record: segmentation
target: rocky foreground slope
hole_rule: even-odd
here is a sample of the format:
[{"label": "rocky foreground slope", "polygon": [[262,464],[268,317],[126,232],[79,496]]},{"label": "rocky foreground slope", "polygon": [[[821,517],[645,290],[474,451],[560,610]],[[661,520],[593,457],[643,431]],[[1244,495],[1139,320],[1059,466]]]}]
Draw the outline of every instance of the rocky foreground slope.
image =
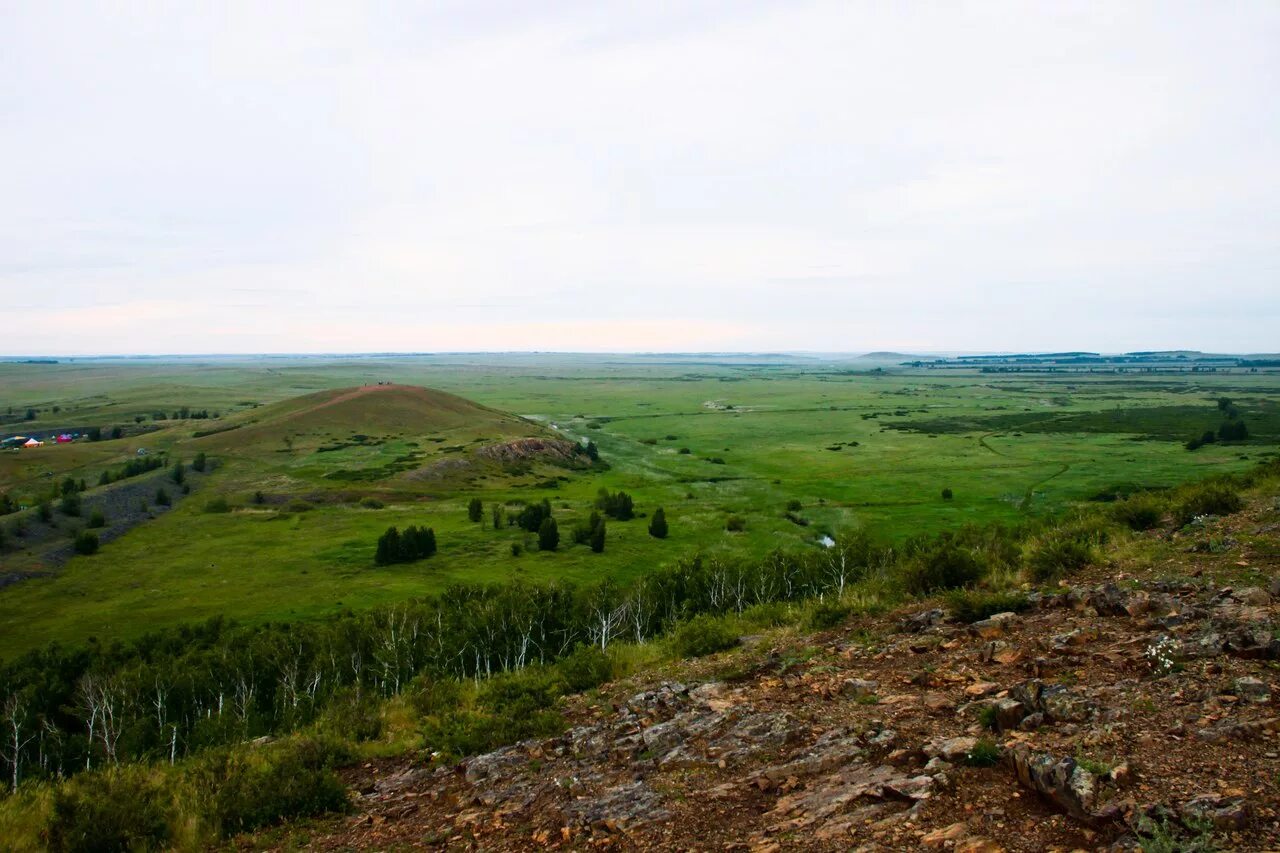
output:
[{"label": "rocky foreground slope", "polygon": [[452,767],[432,769],[408,762],[364,765],[352,774],[358,813],[317,829],[305,846],[317,849],[433,847],[499,850],[586,848],[1025,851],[1093,849],[1272,849],[1280,846],[1280,697],[1277,693],[1280,613],[1280,513],[1272,497],[1243,514],[1144,543],[1141,560],[1121,558],[1051,593],[1031,594],[1030,609],[961,625],[943,609],[922,606],[856,621],[840,630],[811,637],[747,638],[747,650],[685,665],[675,680],[614,685],[566,710],[573,726],[562,736],[514,745]]}]

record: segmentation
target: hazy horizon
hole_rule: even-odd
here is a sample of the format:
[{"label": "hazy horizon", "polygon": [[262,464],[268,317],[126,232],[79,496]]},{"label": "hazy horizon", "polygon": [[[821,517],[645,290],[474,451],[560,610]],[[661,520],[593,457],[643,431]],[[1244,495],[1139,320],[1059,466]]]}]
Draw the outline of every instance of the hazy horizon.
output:
[{"label": "hazy horizon", "polygon": [[89,2],[74,9],[6,2],[1,42],[0,279],[6,290],[0,356],[35,357],[514,352],[601,353],[1117,352],[1187,349],[1226,354],[1280,351],[1280,111],[1267,107],[1280,85],[1280,5],[1266,3],[978,4],[965,6],[712,0],[668,10],[624,2],[499,3],[184,5],[167,8]]}]

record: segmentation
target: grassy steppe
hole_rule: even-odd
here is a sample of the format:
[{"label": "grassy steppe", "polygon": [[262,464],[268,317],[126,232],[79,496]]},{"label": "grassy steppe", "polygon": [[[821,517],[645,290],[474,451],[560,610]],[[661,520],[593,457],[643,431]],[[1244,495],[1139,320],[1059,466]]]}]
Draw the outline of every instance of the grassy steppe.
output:
[{"label": "grassy steppe", "polygon": [[[622,582],[664,562],[693,553],[762,553],[773,547],[814,547],[819,535],[861,526],[888,540],[973,522],[1015,521],[1127,484],[1157,488],[1245,467],[1271,449],[1280,378],[1272,374],[1086,375],[1004,376],[965,372],[853,371],[850,365],[776,358],[749,363],[678,358],[454,356],[352,360],[278,359],[0,366],[0,411],[39,408],[37,421],[4,427],[11,431],[78,425],[132,424],[135,416],[187,406],[223,413],[219,420],[163,421],[147,436],[0,455],[0,490],[33,495],[67,474],[94,483],[99,473],[144,446],[187,459],[202,449],[221,462],[197,495],[166,515],[143,524],[89,558],[76,557],[53,577],[25,581],[0,590],[0,648],[6,656],[48,642],[137,635],[151,627],[221,614],[249,621],[291,619],[400,599],[461,581],[615,577]],[[478,446],[529,434],[595,440],[609,470],[568,470],[540,465],[520,474],[484,466],[423,478],[404,468],[464,457]],[[453,422],[353,405],[326,414],[304,400],[255,409],[315,392],[390,381],[439,389],[484,406]],[[642,513],[665,507],[673,535],[663,542],[647,536],[645,519],[610,523],[606,551],[598,555],[568,539],[600,487],[628,490]],[[489,503],[550,498],[561,526],[561,551],[512,555],[512,543],[532,544],[522,530],[488,530]],[[436,528],[441,553],[418,564],[374,569],[371,550],[378,534],[391,525],[425,524]],[[1256,437],[1251,443],[1185,451],[1181,432],[1194,423],[1213,430],[1222,420],[1213,400],[1224,395],[1237,400]],[[487,503],[484,527],[466,521],[465,505],[475,495]],[[232,513],[201,511],[216,494],[228,498]],[[802,527],[783,517],[790,500],[801,501]],[[723,530],[731,513],[747,520],[742,534]],[[241,428],[196,439],[193,433],[238,423]],[[15,568],[31,556],[11,551],[1,559]],[[342,479],[361,470],[388,474],[370,479]],[[386,507],[364,509],[362,496],[376,496]],[[269,494],[265,507],[252,503],[256,490]]]}]

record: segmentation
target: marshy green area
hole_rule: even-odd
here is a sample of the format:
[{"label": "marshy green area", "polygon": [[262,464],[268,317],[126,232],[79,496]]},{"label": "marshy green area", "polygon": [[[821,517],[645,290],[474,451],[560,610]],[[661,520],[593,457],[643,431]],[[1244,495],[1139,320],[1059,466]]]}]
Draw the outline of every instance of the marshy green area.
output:
[{"label": "marshy green area", "polygon": [[[1266,371],[993,374],[972,370],[908,369],[886,362],[767,357],[458,355],[347,359],[291,358],[86,361],[52,364],[0,363],[0,413],[13,412],[2,433],[123,426],[122,438],[0,452],[0,492],[33,507],[67,477],[86,480],[86,500],[118,487],[94,483],[143,449],[187,462],[205,452],[212,466],[186,499],[104,543],[98,552],[49,566],[43,552],[10,533],[0,557],[6,572],[45,573],[0,588],[0,647],[6,656],[56,641],[133,637],[152,628],[222,615],[246,621],[290,620],[396,601],[466,581],[629,579],[681,557],[820,547],[819,538],[861,528],[885,542],[973,523],[1009,522],[1135,488],[1158,488],[1250,467],[1280,441],[1280,376]],[[425,561],[374,567],[374,542],[391,525],[433,527],[440,551]],[[608,523],[604,552],[571,541],[570,530],[589,515],[600,488],[632,494],[638,517]],[[562,536],[556,552],[538,551],[537,537],[515,527],[492,528],[492,507],[500,504],[507,515],[549,499]],[[1249,440],[1185,449],[1186,440],[1222,425],[1224,396],[1249,428]],[[603,464],[526,449],[526,442],[579,444],[594,441]],[[648,535],[648,515],[661,505],[671,530],[664,540]],[[466,506],[475,497],[485,504],[481,523],[469,521]],[[68,537],[83,521],[54,518]],[[29,509],[0,519],[0,528],[36,511]],[[731,516],[742,520],[742,531],[725,530]],[[209,418],[173,417],[184,408]]]}]

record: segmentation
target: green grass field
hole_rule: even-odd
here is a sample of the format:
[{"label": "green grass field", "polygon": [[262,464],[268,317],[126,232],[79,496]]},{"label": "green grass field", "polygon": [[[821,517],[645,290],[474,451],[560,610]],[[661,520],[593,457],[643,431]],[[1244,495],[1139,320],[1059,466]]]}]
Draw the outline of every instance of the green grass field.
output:
[{"label": "green grass field", "polygon": [[[0,413],[35,408],[37,417],[0,426],[4,434],[96,425],[160,428],[122,439],[0,453],[0,490],[31,504],[67,475],[94,484],[102,470],[133,456],[139,447],[188,460],[202,450],[219,463],[198,491],[171,512],[137,526],[90,557],[76,557],[49,575],[0,588],[0,648],[6,656],[49,642],[132,636],[154,627],[221,614],[246,621],[300,618],[419,595],[459,581],[628,579],[680,556],[816,547],[819,536],[859,527],[890,541],[972,522],[1017,521],[1124,486],[1159,487],[1249,466],[1280,440],[1280,377],[1273,373],[992,375],[971,371],[934,372],[790,358],[455,356],[337,359],[289,358],[0,364]],[[611,523],[603,555],[569,542],[569,529],[588,513],[598,488],[627,489],[644,515],[663,505],[672,535],[661,542],[646,535],[646,518]],[[525,437],[596,441],[608,470],[551,464],[541,459],[513,468],[482,461],[477,448]],[[488,505],[550,498],[561,527],[561,550],[541,554],[518,528],[490,529]],[[440,552],[416,564],[375,568],[371,559],[377,535],[390,525],[426,524],[436,529]],[[1185,450],[1184,440],[1223,421],[1214,401],[1222,395],[1235,399],[1253,436],[1249,442]],[[427,392],[351,395],[330,406],[333,395],[302,396],[383,382],[429,387],[465,398],[461,403]],[[12,536],[2,559],[7,570],[40,571],[41,557]],[[151,413],[186,407],[221,414],[208,420],[151,420]],[[466,520],[466,502],[475,496],[487,503],[484,526]],[[804,527],[784,517],[792,500],[800,500]],[[216,496],[226,497],[231,512],[204,511]],[[723,529],[730,514],[747,521],[742,533]],[[360,505],[367,496],[383,502],[381,510]]]}]

